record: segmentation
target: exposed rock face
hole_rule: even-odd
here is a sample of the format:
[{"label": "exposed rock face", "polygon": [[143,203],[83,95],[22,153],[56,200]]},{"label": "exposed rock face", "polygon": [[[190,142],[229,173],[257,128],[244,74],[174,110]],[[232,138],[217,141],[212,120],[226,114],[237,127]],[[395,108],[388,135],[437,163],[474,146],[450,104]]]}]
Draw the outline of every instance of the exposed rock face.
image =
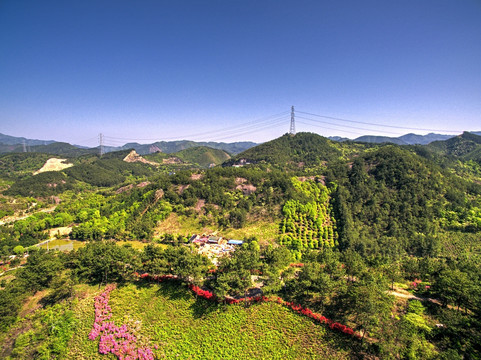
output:
[{"label": "exposed rock face", "polygon": [[65,159],[51,158],[46,161],[46,162],[41,169],[38,170],[33,173],[33,175],[36,175],[43,172],[52,171],[60,171],[69,167],[73,166],[73,164],[65,163],[63,162],[68,161]]},{"label": "exposed rock face", "polygon": [[139,162],[156,166],[160,165],[159,164],[155,162],[149,161],[145,159],[137,153],[135,152],[137,151],[133,150],[123,159],[123,161],[131,163],[135,162]]},{"label": "exposed rock face", "polygon": [[[116,194],[118,194],[122,193],[126,191],[130,191],[134,186],[133,184],[129,184],[129,185],[124,186],[116,190]],[[136,185],[136,187],[141,188],[142,188],[150,184],[149,180],[144,182],[142,182]]]},{"label": "exposed rock face", "polygon": [[159,147],[155,145],[151,145],[149,149],[149,152],[152,153],[162,152],[162,151]]}]

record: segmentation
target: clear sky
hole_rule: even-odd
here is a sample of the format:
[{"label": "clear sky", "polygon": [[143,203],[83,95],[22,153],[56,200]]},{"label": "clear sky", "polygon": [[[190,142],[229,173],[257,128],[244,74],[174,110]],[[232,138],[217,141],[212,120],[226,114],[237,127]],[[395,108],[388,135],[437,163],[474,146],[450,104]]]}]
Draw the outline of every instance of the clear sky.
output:
[{"label": "clear sky", "polygon": [[[106,145],[120,145],[130,140],[144,143],[159,140],[183,139],[225,141],[267,141],[289,131],[290,106],[296,106],[296,131],[311,131],[326,136],[338,135],[353,138],[365,134],[397,136],[410,132],[424,134],[434,130],[481,131],[481,0],[351,0],[292,0],[189,0],[68,0],[0,0],[0,133],[39,139],[50,139],[94,146],[99,133],[104,133]],[[303,114],[299,111],[353,121],[349,122]],[[405,129],[369,125],[365,123],[405,127]]]}]

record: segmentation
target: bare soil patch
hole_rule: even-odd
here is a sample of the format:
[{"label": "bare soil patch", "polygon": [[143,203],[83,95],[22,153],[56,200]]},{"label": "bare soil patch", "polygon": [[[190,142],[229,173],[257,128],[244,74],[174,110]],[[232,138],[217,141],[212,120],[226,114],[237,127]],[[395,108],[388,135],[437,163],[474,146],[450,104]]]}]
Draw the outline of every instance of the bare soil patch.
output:
[{"label": "bare soil patch", "polygon": [[60,171],[69,167],[73,166],[73,164],[67,163],[64,162],[68,159],[49,158],[46,162],[41,168],[33,173],[33,175],[36,175],[43,172],[52,171]]},{"label": "bare soil patch", "polygon": [[191,177],[192,180],[198,180],[202,179],[203,175],[204,174],[192,174]]},{"label": "bare soil patch", "polygon": [[201,199],[197,201],[195,208],[195,210],[199,212],[205,205],[205,200]]}]

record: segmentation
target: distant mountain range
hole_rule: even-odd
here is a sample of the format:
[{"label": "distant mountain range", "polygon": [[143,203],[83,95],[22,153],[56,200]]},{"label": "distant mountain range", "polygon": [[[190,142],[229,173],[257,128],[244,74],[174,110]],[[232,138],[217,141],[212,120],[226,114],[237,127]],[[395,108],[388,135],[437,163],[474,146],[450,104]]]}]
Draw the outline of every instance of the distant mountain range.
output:
[{"label": "distant mountain range", "polygon": [[[104,153],[131,149],[135,149],[138,154],[143,155],[160,152],[169,154],[192,148],[201,146],[224,151],[230,154],[235,155],[252,147],[258,145],[253,142],[235,142],[231,143],[217,142],[198,142],[186,140],[181,140],[177,141],[161,141],[150,144],[128,143],[122,146],[117,147],[105,146],[103,148]],[[99,152],[99,148],[87,148],[83,146],[71,145],[67,143],[53,141],[53,140],[46,141],[29,139],[22,137],[17,137],[6,135],[0,133],[0,153],[19,152],[39,152],[52,153],[67,156],[77,156]]]},{"label": "distant mountain range", "polygon": [[143,155],[159,152],[168,153],[174,153],[191,148],[201,146],[224,151],[234,155],[246,150],[257,145],[255,142],[236,142],[232,143],[216,142],[198,142],[187,140],[180,140],[178,141],[161,141],[150,144],[128,143],[120,147],[103,147],[106,152],[123,150],[128,149],[135,149],[138,154]]},{"label": "distant mountain range", "polygon": [[[392,143],[400,145],[426,145],[432,142],[437,141],[442,141],[447,140],[456,136],[457,135],[449,135],[430,133],[426,135],[419,135],[411,133],[398,137],[390,137],[382,136],[366,135],[359,137],[351,141],[357,142],[374,143]],[[328,138],[334,141],[347,141],[351,139],[336,136]],[[480,136],[481,132],[472,132]]]},{"label": "distant mountain range", "polygon": [[[192,148],[201,146],[224,151],[231,155],[235,155],[247,150],[259,144],[252,142],[236,142],[232,143],[216,142],[198,142],[187,140],[181,140],[177,141],[161,141],[149,144],[129,143],[119,147],[103,146],[104,153],[129,149],[134,149],[139,155],[145,155],[160,152],[168,154],[173,153]],[[21,152],[36,152],[53,153],[66,156],[77,156],[99,152],[99,148],[86,148],[86,147],[48,140],[29,139],[22,137],[16,137],[3,134],[0,133],[0,153]],[[455,135],[447,135],[431,133],[426,135],[419,135],[411,133],[398,137],[391,137],[368,135],[362,136],[353,140],[337,136],[329,137],[330,140],[341,142],[347,141],[371,143],[392,143],[400,145],[426,145],[436,141],[444,141],[456,137]],[[471,133],[477,135],[481,135],[481,131]]]},{"label": "distant mountain range", "polygon": [[22,147],[24,142],[26,146],[46,145],[50,144],[56,141],[50,140],[44,141],[46,140],[29,139],[22,137],[16,137],[7,135],[0,133],[0,144],[5,145],[20,145],[21,143]]}]

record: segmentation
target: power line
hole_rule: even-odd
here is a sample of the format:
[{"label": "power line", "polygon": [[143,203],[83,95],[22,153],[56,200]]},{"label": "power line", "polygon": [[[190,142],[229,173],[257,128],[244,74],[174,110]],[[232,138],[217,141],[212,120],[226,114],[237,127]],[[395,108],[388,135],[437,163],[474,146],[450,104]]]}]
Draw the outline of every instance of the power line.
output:
[{"label": "power line", "polygon": [[317,120],[305,117],[299,116],[297,117],[303,119],[313,121],[319,123],[325,123],[331,125],[337,126],[341,126],[346,128],[350,128],[359,130],[370,131],[374,131],[382,133],[391,134],[397,135],[397,133],[388,131],[378,130],[367,129],[359,127],[352,126],[341,124],[337,124],[330,122],[323,121],[321,120]]},{"label": "power line", "polygon": [[[277,118],[269,121],[257,124],[253,124],[248,126],[244,126],[243,128],[233,129],[229,131],[218,132],[212,131],[214,132],[209,132],[210,138],[229,138],[244,134],[248,134],[257,132],[264,129],[281,124],[285,125],[288,119],[288,116],[282,116],[284,117]],[[203,135],[191,136],[191,138],[199,138]]]},{"label": "power line", "polygon": [[78,141],[77,142],[77,143],[81,144],[79,143],[84,143],[94,141],[98,142],[99,137],[97,136],[99,135],[86,139]]},{"label": "power line", "polygon": [[[199,133],[187,135],[183,135],[184,138],[199,137],[205,135],[210,135],[218,133],[222,133],[226,132],[229,133],[235,131],[242,131],[244,128],[254,126],[271,121],[275,120],[288,114],[290,111],[283,111],[283,112],[265,117],[259,118],[255,120],[242,124],[233,126],[226,128]],[[137,138],[125,138],[113,137],[107,136],[106,138],[110,139],[119,140],[144,141],[160,141],[160,138],[145,138],[141,139]],[[164,140],[171,140],[180,138],[176,136],[177,137],[167,137],[161,138]]]},{"label": "power line", "polygon": [[311,113],[307,112],[299,111],[297,112],[313,116],[334,120],[354,123],[367,125],[374,126],[392,128],[408,130],[430,131],[433,132],[445,132],[462,133],[462,131],[460,130],[454,130],[436,129],[420,128],[406,127],[391,125],[380,124],[365,122],[346,119],[316,114]]},{"label": "power line", "polygon": [[286,119],[278,120],[277,122],[269,124],[265,124],[262,126],[249,131],[247,131],[240,133],[231,134],[231,135],[214,138],[210,141],[217,141],[232,138],[237,136],[251,134],[260,131],[275,127],[284,126],[285,126],[287,118]]},{"label": "power line", "polygon": [[338,129],[322,126],[324,125],[315,124],[311,124],[301,121],[298,120],[297,123],[298,123],[309,126],[313,126],[321,128],[327,130],[339,131],[341,132],[353,134],[362,136],[364,134],[347,130]]}]

